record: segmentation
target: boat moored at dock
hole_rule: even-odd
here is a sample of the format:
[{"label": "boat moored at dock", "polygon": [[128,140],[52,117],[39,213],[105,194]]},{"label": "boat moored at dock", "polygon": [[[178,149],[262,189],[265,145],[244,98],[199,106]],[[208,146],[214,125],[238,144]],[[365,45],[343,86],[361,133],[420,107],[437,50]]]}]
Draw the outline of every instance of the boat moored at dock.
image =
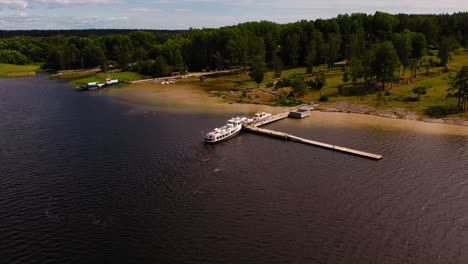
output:
[{"label": "boat moored at dock", "polygon": [[253,120],[256,120],[254,121],[265,119],[273,115],[270,113],[268,113],[261,111],[258,112],[254,114],[256,115],[254,115]]},{"label": "boat moored at dock", "polygon": [[119,80],[108,77],[106,79],[104,83],[92,82],[90,82],[85,85],[79,86],[75,88],[79,91],[95,90],[107,87],[111,87],[120,84]]},{"label": "boat moored at dock", "polygon": [[225,125],[219,128],[216,128],[212,131],[206,134],[205,134],[204,138],[205,142],[211,143],[215,143],[223,141],[233,137],[238,134],[241,130],[242,129],[242,125],[246,122],[247,118],[243,117],[234,117],[236,118],[229,119]]},{"label": "boat moored at dock", "polygon": [[368,158],[376,160],[381,160],[382,155],[372,153],[329,144],[299,137],[283,132],[260,128],[262,126],[288,117],[297,118],[304,118],[310,116],[311,107],[308,105],[303,105],[290,109],[285,112],[273,115],[265,112],[257,112],[252,119],[244,117],[238,117],[228,120],[227,124],[220,128],[215,128],[215,130],[206,134],[205,137],[205,141],[212,143],[219,142],[230,138],[238,134],[241,129],[252,132],[278,138],[292,141],[342,152]]}]

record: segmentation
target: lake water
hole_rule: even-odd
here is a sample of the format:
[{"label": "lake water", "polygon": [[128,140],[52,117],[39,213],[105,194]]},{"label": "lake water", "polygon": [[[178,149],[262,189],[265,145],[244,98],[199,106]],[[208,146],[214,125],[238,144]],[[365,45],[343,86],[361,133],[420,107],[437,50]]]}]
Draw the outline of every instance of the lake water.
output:
[{"label": "lake water", "polygon": [[43,75],[31,78],[0,79],[0,263],[425,263],[468,263],[468,128],[380,118],[370,116],[314,112],[310,118],[302,120],[283,120],[266,127],[312,139],[384,155],[383,160],[375,161],[332,151],[247,133],[217,145],[204,145],[201,132],[221,125],[236,112],[172,111],[171,107],[160,103],[139,109],[137,101],[125,103],[125,97],[114,96],[134,91],[122,90],[77,93],[64,81],[44,81]]}]

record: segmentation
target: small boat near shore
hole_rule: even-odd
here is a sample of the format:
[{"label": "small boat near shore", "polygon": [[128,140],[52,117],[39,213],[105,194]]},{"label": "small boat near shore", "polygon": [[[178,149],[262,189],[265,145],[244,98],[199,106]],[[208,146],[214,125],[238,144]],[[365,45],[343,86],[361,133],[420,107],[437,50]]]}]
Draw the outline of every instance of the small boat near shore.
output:
[{"label": "small boat near shore", "polygon": [[79,86],[75,88],[79,91],[95,90],[103,88],[110,87],[120,84],[119,80],[115,79],[111,79],[109,76],[105,81],[104,83],[92,82],[90,82],[85,85]]}]

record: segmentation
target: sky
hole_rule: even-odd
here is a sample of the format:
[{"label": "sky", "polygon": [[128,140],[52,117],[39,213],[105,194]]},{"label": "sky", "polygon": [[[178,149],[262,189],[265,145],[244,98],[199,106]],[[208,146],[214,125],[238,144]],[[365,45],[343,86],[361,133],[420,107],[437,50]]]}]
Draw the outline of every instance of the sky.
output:
[{"label": "sky", "polygon": [[379,11],[395,14],[400,13],[407,13],[426,14],[464,12],[468,11],[468,0],[375,0],[371,1],[365,0],[240,0],[233,1],[227,0],[84,0],[0,0],[0,30],[31,29],[109,29],[113,28],[124,29],[177,29],[200,28],[216,28],[251,21],[267,20],[279,23],[287,23],[302,20],[314,20],[320,18],[331,18],[343,13],[365,13],[372,14]]}]

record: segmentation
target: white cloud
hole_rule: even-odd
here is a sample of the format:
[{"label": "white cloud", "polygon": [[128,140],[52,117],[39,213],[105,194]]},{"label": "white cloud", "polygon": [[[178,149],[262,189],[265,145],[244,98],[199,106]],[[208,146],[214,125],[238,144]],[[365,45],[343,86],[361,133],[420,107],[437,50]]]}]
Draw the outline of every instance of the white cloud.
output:
[{"label": "white cloud", "polygon": [[[304,19],[311,20],[319,18],[330,18],[340,14],[349,13],[366,13],[371,14],[378,10],[391,13],[449,13],[468,10],[468,1],[452,0],[432,0],[430,5],[424,0],[396,0],[390,1],[384,0],[253,0],[107,0],[0,0],[0,11],[5,11],[9,15],[0,14],[0,29],[28,29],[32,28],[43,29],[98,28],[135,28],[158,29],[179,29],[209,27],[220,27],[250,21],[268,20],[280,23],[294,22]],[[48,8],[65,8],[58,10],[52,10]]]},{"label": "white cloud", "polygon": [[23,0],[0,0],[0,7],[5,6],[11,9],[24,9],[28,7],[28,2]]},{"label": "white cloud", "polygon": [[74,6],[87,5],[97,5],[110,4],[114,4],[119,2],[121,1],[115,0],[30,0],[31,5],[36,5],[54,7]]},{"label": "white cloud", "polygon": [[37,7],[43,6],[52,7],[65,7],[72,6],[95,5],[99,5],[114,4],[121,3],[121,0],[0,0],[0,7],[7,7],[10,9],[21,9]]}]

